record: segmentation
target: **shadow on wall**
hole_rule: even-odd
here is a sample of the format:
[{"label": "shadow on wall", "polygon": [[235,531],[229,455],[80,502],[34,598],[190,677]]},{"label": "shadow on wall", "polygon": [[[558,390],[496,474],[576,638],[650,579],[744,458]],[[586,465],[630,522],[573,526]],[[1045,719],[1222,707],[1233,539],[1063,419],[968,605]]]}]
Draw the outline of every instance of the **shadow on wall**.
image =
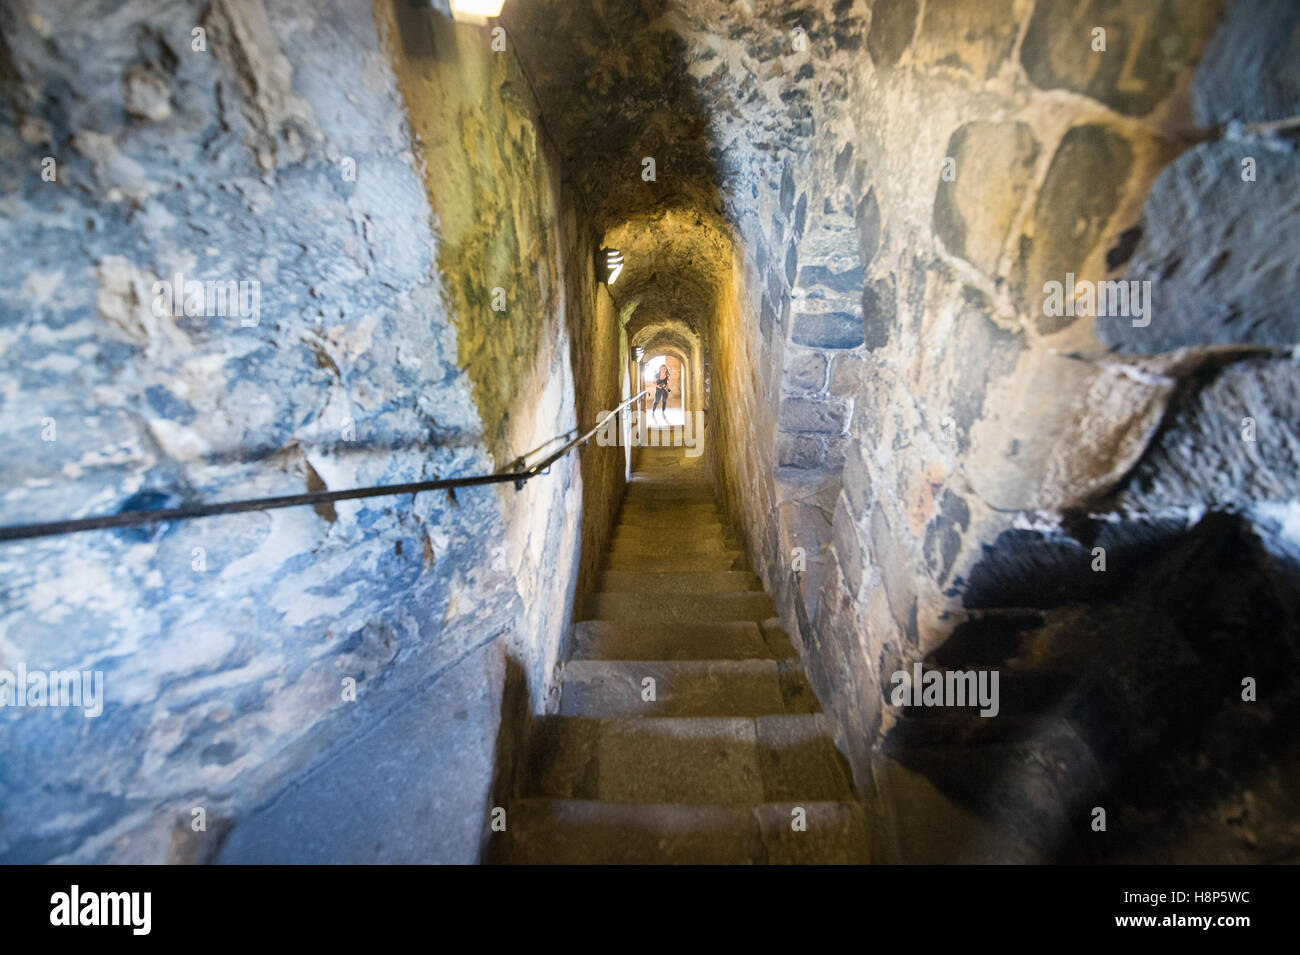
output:
[{"label": "shadow on wall", "polygon": [[263,805],[237,820],[216,819],[206,839],[188,843],[192,856],[171,861],[235,864],[468,864],[482,861],[490,850],[493,821],[508,804],[510,785],[530,716],[528,676],[525,665],[495,638],[411,693],[409,700],[389,710],[330,756],[329,760]]},{"label": "shadow on wall", "polygon": [[[895,847],[903,860],[967,857],[1050,862],[1280,862],[1300,857],[1300,837],[1293,826],[1300,789],[1300,754],[1291,729],[1300,713],[1300,613],[1300,567],[1242,515],[1213,511],[1189,528],[1182,522],[1078,522],[1068,537],[1015,529],[1001,534],[971,571],[965,601],[970,616],[923,662],[926,669],[998,671],[1001,712],[985,719],[972,709],[905,707],[883,741],[883,755],[925,778],[970,817],[950,825],[947,845],[927,845],[924,838]],[[1107,570],[1093,571],[1098,547],[1104,548]],[[1105,809],[1106,830],[1095,831],[1096,809]],[[886,682],[899,665],[892,660],[883,667]],[[898,812],[900,793],[884,794]]]},{"label": "shadow on wall", "polygon": [[532,709],[527,670],[513,656],[507,656],[498,728],[495,745],[491,786],[491,807],[484,819],[483,837],[477,861],[483,863],[490,862],[494,856],[494,840],[503,839],[508,829],[508,820],[504,813],[516,794],[516,782],[520,777],[520,763],[524,744],[531,736]]}]

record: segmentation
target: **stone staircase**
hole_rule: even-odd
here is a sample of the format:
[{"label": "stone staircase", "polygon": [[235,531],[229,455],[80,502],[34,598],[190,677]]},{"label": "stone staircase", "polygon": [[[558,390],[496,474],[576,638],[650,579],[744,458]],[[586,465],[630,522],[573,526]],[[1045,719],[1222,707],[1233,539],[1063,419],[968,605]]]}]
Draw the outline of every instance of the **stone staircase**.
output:
[{"label": "stone staircase", "polygon": [[564,673],[559,713],[535,723],[505,831],[492,835],[491,860],[512,863],[866,863],[867,828],[863,811],[792,645],[774,617],[771,602],[716,509],[702,458],[687,458],[680,449],[642,449],[604,565],[600,590],[588,599]]}]

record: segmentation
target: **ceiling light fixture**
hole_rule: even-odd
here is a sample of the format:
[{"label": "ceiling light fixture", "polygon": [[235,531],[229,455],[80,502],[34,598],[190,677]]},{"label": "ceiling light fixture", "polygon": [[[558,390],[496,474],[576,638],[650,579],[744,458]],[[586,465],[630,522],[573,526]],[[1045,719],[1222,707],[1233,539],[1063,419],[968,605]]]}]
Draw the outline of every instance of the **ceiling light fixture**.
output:
[{"label": "ceiling light fixture", "polygon": [[624,260],[621,252],[613,249],[602,249],[604,257],[605,282],[607,286],[612,286],[620,275],[624,265]]},{"label": "ceiling light fixture", "polygon": [[490,18],[499,17],[505,0],[450,0],[450,10],[455,21],[482,25]]}]

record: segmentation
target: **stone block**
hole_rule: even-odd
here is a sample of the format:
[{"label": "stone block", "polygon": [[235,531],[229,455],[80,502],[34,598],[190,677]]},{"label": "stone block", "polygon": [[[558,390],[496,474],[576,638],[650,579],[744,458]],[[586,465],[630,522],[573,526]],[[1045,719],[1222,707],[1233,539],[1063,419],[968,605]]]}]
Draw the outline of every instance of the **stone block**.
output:
[{"label": "stone block", "polygon": [[1020,303],[1025,312],[1035,316],[1040,334],[1050,334],[1062,330],[1078,319],[1074,316],[1046,314],[1044,284],[1049,281],[1066,283],[1068,273],[1078,272],[1101,239],[1113,214],[1117,211],[1132,167],[1133,148],[1127,139],[1115,129],[1090,123],[1069,129],[1058,146],[1033,209],[1032,239],[1023,239],[1017,270]]},{"label": "stone block", "polygon": [[[1021,61],[1029,78],[1042,89],[1064,89],[1093,98],[1125,115],[1142,116],[1152,112],[1173,90],[1179,75],[1196,62],[1214,27],[1218,5],[1215,0],[1097,0],[1088,7],[1088,16],[1081,21],[1079,6],[1047,2],[1036,3],[1021,48]],[[1095,29],[1104,29],[1105,51],[1094,51]]]},{"label": "stone block", "polygon": [[847,407],[841,401],[787,396],[782,400],[778,427],[787,432],[797,431],[837,434],[844,432],[847,421]]},{"label": "stone block", "polygon": [[827,312],[823,313],[801,313],[796,315],[791,338],[797,344],[819,348],[848,349],[864,344],[863,318],[850,312]]},{"label": "stone block", "polygon": [[982,0],[978,3],[970,3],[965,0],[928,0],[916,44],[917,54],[937,66],[967,73],[977,80],[991,78],[1013,50],[1021,21],[1016,17],[1014,0]]},{"label": "stone block", "polygon": [[795,433],[778,435],[777,457],[779,466],[801,469],[818,469],[825,463],[826,451],[825,439],[817,435]]},{"label": "stone block", "polygon": [[873,7],[867,45],[873,62],[878,68],[895,66],[911,42],[915,30],[918,11],[918,0],[879,0]]},{"label": "stone block", "polygon": [[1029,187],[1039,146],[1025,123],[971,122],[960,127],[951,135],[945,157],[953,160],[953,179],[940,179],[935,197],[933,218],[936,235],[950,251],[991,275],[995,275],[1004,244]]},{"label": "stone block", "polygon": [[790,353],[787,359],[783,383],[802,391],[820,392],[826,385],[828,361],[825,355],[816,351],[795,350]]}]

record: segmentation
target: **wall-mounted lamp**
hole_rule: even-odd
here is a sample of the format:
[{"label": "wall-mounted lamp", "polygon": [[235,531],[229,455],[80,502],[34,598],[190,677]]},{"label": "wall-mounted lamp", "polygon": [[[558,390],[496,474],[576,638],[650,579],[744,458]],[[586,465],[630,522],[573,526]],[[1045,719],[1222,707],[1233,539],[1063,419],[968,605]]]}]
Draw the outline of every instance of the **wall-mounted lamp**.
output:
[{"label": "wall-mounted lamp", "polygon": [[636,346],[635,351],[636,360],[640,362],[644,360],[644,348],[640,346]]},{"label": "wall-mounted lamp", "polygon": [[455,21],[482,25],[490,18],[499,17],[505,0],[450,0],[450,10]]},{"label": "wall-mounted lamp", "polygon": [[602,270],[603,280],[607,286],[612,286],[622,271],[624,263],[622,253],[615,249],[602,248],[598,254],[598,268]]}]

